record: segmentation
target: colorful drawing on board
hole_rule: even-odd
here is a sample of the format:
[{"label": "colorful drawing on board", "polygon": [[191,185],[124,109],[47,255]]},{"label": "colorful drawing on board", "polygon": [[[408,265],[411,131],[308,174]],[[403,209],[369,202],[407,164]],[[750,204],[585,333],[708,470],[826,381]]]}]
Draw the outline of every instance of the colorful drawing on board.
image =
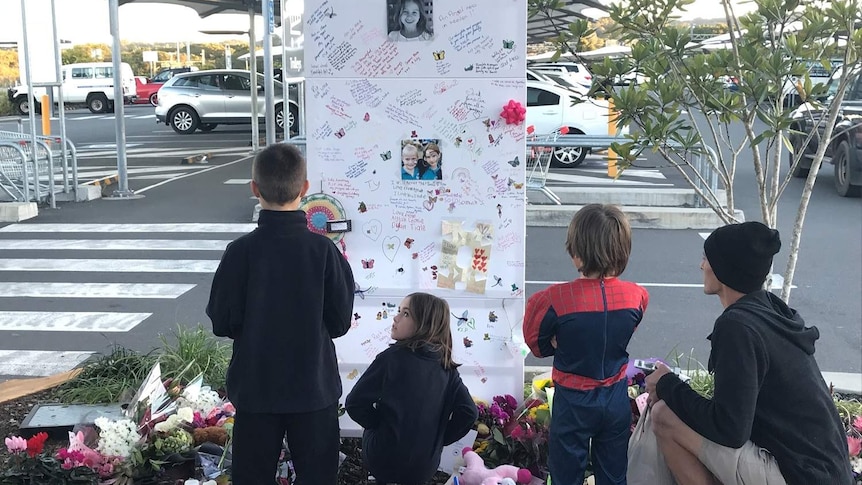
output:
[{"label": "colorful drawing on board", "polygon": [[343,240],[344,232],[328,232],[328,223],[332,221],[338,221],[347,219],[345,210],[339,200],[325,193],[316,193],[305,196],[299,209],[305,211],[308,224],[308,229],[312,232],[329,237],[332,241],[337,243]]}]

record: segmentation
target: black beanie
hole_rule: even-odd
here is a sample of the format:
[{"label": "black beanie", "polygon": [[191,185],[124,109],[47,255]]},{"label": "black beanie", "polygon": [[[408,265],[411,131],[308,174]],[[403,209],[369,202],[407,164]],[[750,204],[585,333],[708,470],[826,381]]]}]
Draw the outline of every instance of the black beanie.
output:
[{"label": "black beanie", "polygon": [[761,288],[772,266],[773,257],[781,248],[779,232],[759,222],[746,222],[744,223],[727,225],[714,230],[704,243],[704,253],[717,279],[726,286],[745,294],[751,293]]}]

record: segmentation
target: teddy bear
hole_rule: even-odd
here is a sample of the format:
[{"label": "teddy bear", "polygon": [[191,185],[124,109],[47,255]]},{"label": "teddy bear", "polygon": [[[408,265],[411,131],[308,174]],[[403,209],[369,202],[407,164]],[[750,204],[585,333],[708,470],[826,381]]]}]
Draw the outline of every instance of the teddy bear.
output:
[{"label": "teddy bear", "polygon": [[201,444],[209,442],[214,443],[220,446],[224,446],[226,444],[228,437],[228,433],[224,428],[218,427],[207,427],[205,428],[194,428],[193,433],[195,447]]},{"label": "teddy bear", "polygon": [[494,485],[511,483],[527,484],[532,480],[532,476],[529,470],[509,465],[501,465],[492,470],[485,467],[483,459],[469,447],[465,447],[462,451],[463,458],[467,467],[461,467],[459,481],[463,485]]}]

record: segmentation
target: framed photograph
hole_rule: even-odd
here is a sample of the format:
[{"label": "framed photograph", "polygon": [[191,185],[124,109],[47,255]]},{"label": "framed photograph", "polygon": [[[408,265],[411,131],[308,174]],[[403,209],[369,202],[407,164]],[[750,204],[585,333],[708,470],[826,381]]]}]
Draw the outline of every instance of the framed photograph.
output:
[{"label": "framed photograph", "polygon": [[433,0],[387,0],[387,24],[388,40],[397,42],[420,41],[429,41],[433,39]]},{"label": "framed photograph", "polygon": [[439,139],[407,139],[401,141],[400,152],[400,160],[401,180],[423,180],[427,181],[442,180],[443,171],[442,166],[442,153]]}]

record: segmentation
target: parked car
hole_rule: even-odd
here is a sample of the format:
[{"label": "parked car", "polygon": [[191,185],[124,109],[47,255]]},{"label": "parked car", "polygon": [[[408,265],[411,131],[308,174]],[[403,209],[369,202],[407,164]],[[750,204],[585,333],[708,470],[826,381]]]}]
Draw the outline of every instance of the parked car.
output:
[{"label": "parked car", "polygon": [[[859,197],[862,193],[862,67],[856,65],[848,75],[848,83],[844,99],[840,106],[839,115],[826,149],[826,155],[834,167],[834,184],[838,194],[844,197]],[[806,102],[792,113],[794,121],[790,128],[790,141],[793,149],[790,153],[789,159],[791,167],[796,153],[803,152],[802,158],[791,174],[796,177],[808,177],[812,159],[817,150],[825,128],[821,120],[825,112]],[[837,91],[842,68],[838,68],[834,71],[827,84],[827,100],[831,98]],[[818,130],[805,145],[805,140],[814,129]]]},{"label": "parked car", "polygon": [[[582,134],[598,136],[608,135],[608,101],[591,99],[576,104],[572,102],[584,99],[582,93],[559,86],[537,81],[527,81],[527,101],[526,126],[532,125],[536,134],[547,134],[556,132],[565,127],[569,134]],[[553,150],[552,167],[575,167],[581,164],[590,148],[576,147],[560,147]]]},{"label": "parked car", "polygon": [[[157,122],[168,124],[179,134],[190,134],[199,129],[206,132],[213,130],[218,124],[251,124],[251,111],[250,72],[242,70],[207,70],[179,74],[167,81],[159,90],[155,112]],[[274,80],[275,116],[276,126],[279,131],[288,128],[294,132],[298,113],[298,103],[289,93],[287,101],[288,109],[284,109],[284,89],[282,83]],[[264,77],[258,73],[258,116],[262,123],[265,115]]]},{"label": "parked car", "polygon": [[575,62],[556,62],[554,63],[533,63],[528,65],[529,69],[545,73],[554,73],[565,78],[575,84],[583,86],[588,89],[592,86],[592,74],[584,64]]},{"label": "parked car", "polygon": [[[86,104],[91,113],[101,113],[113,111],[114,94],[113,79],[113,64],[109,62],[92,62],[63,65],[61,71],[64,103],[73,104]],[[7,93],[8,98],[20,114],[25,115],[29,113],[31,105],[38,110],[40,104],[38,100],[48,91],[46,87],[35,87],[32,96],[28,96],[28,87],[24,85],[18,85],[9,89]],[[124,102],[132,102],[137,94],[134,74],[129,64],[122,62],[121,67],[122,90]],[[58,99],[58,90],[54,87],[53,94],[56,103]]]},{"label": "parked car", "polygon": [[197,71],[198,67],[181,67],[177,68],[163,68],[150,78],[139,76],[135,76],[137,93],[136,103],[148,103],[154,106],[157,106],[157,92],[165,82],[177,74],[188,72]]}]

